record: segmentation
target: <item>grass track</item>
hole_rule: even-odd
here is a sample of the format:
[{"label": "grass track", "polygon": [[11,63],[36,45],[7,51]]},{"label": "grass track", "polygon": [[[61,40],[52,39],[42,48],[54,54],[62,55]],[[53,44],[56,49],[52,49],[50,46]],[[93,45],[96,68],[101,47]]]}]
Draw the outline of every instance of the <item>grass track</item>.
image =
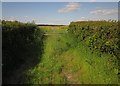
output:
[{"label": "grass track", "polygon": [[[118,83],[118,79],[117,74],[118,69],[116,68],[115,67],[112,61],[108,61],[112,58],[109,55],[103,54],[100,58],[99,55],[95,53],[91,53],[89,49],[81,43],[81,45],[76,45],[78,44],[74,42],[74,40],[64,33],[65,34],[59,34],[59,33],[55,35],[50,35],[46,36],[46,38],[44,42],[44,50],[41,61],[40,62],[37,66],[31,69],[30,69],[26,72],[28,79],[28,83],[41,84],[114,84]],[[57,29],[56,31],[60,32],[60,28],[59,30]],[[49,31],[47,27],[47,32]],[[49,33],[51,33],[50,31]]]}]

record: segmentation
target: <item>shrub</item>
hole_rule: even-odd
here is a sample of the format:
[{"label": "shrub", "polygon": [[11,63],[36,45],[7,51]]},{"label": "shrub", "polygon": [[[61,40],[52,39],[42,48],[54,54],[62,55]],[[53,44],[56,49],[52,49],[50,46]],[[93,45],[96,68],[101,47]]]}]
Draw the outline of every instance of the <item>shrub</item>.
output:
[{"label": "shrub", "polygon": [[120,46],[120,38],[119,36],[120,32],[118,26],[118,22],[114,21],[83,21],[79,22],[71,22],[71,24],[69,26],[68,33],[70,34],[80,43],[81,41],[86,43],[87,46],[94,51],[98,50],[98,51],[111,54],[117,57],[118,58],[119,58]]},{"label": "shrub", "polygon": [[3,66],[3,76],[7,76],[10,75],[9,72],[14,70],[24,63],[29,58],[33,58],[35,54],[39,54],[37,53],[38,49],[40,54],[41,50],[42,52],[42,34],[43,34],[35,24],[29,23],[23,23],[16,21],[10,22],[12,21],[4,21],[3,19],[2,24],[2,52],[3,62],[2,60]]}]

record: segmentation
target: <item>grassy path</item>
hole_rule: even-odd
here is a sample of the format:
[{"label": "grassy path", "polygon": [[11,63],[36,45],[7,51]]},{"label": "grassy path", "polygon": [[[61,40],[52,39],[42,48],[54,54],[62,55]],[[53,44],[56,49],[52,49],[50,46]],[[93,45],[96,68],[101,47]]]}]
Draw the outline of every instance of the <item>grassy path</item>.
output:
[{"label": "grassy path", "polygon": [[26,73],[28,77],[28,83],[41,84],[116,84],[118,81],[117,72],[117,68],[113,68],[113,66],[112,62],[108,62],[107,60],[111,58],[110,57],[109,55],[102,55],[101,59],[98,55],[94,53],[93,55],[85,46],[82,45],[74,46],[78,43],[73,42],[74,40],[67,35],[65,34],[57,34],[55,35],[46,35],[46,38],[44,42],[44,51],[42,55],[42,58],[40,62],[37,66],[33,68],[28,70]]},{"label": "grassy path", "polygon": [[[29,67],[30,64],[35,62],[35,58],[28,60],[26,64],[22,64],[24,65],[18,70],[17,69],[14,75],[10,80],[9,82],[14,83],[41,84],[114,84],[118,83],[117,70],[118,72],[117,68],[115,68],[110,56],[108,55],[103,55],[100,57],[95,53],[91,53],[91,51],[85,47],[82,43],[78,45],[76,41],[73,39],[67,34],[65,33],[61,33],[66,31],[66,29],[62,29],[62,30],[57,27],[56,28],[52,28],[48,30],[48,28],[44,29],[48,35],[45,35],[44,46],[43,48],[44,50],[42,54],[42,57],[34,67],[30,68]],[[51,29],[55,29],[55,31],[56,33],[51,32]],[[107,61],[110,60],[112,61]]]}]

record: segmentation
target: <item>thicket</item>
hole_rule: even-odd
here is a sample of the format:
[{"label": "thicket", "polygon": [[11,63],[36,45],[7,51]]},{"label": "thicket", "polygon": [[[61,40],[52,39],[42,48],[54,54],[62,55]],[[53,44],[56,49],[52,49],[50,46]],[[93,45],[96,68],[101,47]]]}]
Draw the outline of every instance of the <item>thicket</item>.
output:
[{"label": "thicket", "polygon": [[30,59],[31,58],[35,58],[37,61],[38,59],[37,55],[38,56],[42,53],[43,33],[38,27],[38,26],[32,23],[23,23],[16,21],[7,21],[3,20],[2,23],[2,60],[3,68],[2,66],[3,73],[3,77],[7,77],[11,74],[9,73],[12,72],[26,62],[26,60]]},{"label": "thicket", "polygon": [[71,22],[71,24],[69,26],[68,33],[70,33],[77,41],[79,43],[83,42],[84,44],[85,45],[89,47],[89,49],[93,52],[98,51],[102,54],[105,53],[112,54],[110,55],[117,57],[115,58],[120,59],[120,29],[118,27],[118,22],[114,21],[83,21],[79,22]]}]

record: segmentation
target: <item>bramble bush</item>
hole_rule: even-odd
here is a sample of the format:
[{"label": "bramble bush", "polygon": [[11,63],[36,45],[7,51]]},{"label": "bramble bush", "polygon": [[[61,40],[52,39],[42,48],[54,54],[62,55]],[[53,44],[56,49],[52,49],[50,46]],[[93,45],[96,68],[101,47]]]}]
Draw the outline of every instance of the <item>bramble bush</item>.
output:
[{"label": "bramble bush", "polygon": [[92,52],[96,51],[96,50],[101,52],[102,53],[107,53],[111,54],[111,55],[116,57],[119,58],[120,52],[119,54],[120,50],[120,29],[118,27],[118,22],[114,21],[82,21],[80,22],[71,22],[71,24],[69,26],[68,33],[72,35],[76,39],[78,43],[83,42],[92,50]]}]

